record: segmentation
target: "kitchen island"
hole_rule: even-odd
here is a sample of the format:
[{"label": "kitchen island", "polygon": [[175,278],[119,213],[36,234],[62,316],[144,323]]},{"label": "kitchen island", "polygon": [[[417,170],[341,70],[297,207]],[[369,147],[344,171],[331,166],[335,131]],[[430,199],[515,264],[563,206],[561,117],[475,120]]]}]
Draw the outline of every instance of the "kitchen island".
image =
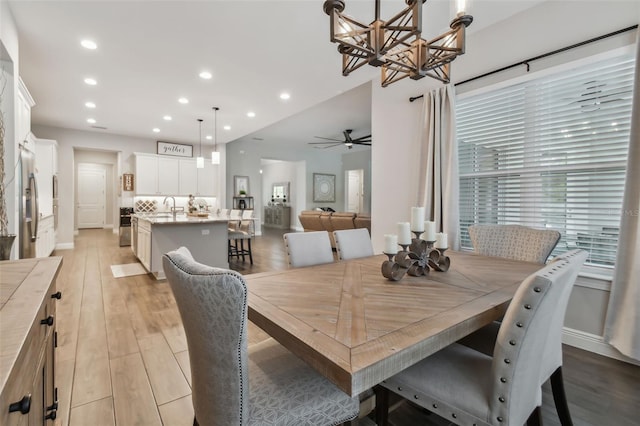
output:
[{"label": "kitchen island", "polygon": [[194,217],[181,213],[174,215],[170,213],[133,214],[134,221],[137,221],[137,227],[136,244],[132,245],[132,249],[144,267],[158,279],[165,279],[162,263],[163,254],[183,246],[190,250],[196,261],[208,265],[228,269],[228,219],[211,215],[204,217]]}]

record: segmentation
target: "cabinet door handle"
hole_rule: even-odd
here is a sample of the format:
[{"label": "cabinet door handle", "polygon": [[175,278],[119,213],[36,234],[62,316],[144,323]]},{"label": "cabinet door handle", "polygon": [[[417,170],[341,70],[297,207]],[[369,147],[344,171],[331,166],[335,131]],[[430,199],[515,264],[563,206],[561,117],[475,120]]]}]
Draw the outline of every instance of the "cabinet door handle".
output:
[{"label": "cabinet door handle", "polygon": [[40,324],[44,325],[51,326],[54,324],[54,317],[50,315],[46,318],[40,321]]},{"label": "cabinet door handle", "polygon": [[52,298],[60,300],[62,296],[62,293],[59,291],[51,295],[51,299]]},{"label": "cabinet door handle", "polygon": [[57,410],[53,409],[50,413],[46,415],[44,419],[47,420],[55,420],[57,416]]},{"label": "cabinet door handle", "polygon": [[22,413],[20,414],[25,414],[29,413],[30,409],[31,399],[31,394],[27,395],[25,395],[20,401],[13,403],[10,404],[9,409],[9,413],[19,411]]}]

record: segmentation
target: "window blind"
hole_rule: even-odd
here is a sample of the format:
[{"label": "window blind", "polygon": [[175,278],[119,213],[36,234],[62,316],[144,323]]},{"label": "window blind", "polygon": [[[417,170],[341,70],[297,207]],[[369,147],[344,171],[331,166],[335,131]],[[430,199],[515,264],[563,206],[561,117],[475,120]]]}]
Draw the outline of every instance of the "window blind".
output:
[{"label": "window blind", "polygon": [[456,126],[459,150],[460,172],[460,231],[462,248],[472,248],[467,228],[473,224],[519,224],[531,227],[557,229],[563,235],[553,254],[581,247],[589,252],[588,264],[610,267],[614,264],[619,231],[630,130],[633,84],[634,58],[628,55],[533,80],[481,94],[458,99],[456,107]]}]

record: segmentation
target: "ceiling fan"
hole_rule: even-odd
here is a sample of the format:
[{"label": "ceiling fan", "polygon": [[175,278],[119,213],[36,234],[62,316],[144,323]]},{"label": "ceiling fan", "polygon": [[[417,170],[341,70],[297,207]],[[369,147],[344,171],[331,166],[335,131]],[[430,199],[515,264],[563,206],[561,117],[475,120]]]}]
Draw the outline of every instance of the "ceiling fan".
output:
[{"label": "ceiling fan", "polygon": [[329,142],[311,142],[308,144],[317,145],[327,145],[325,146],[316,146],[313,148],[323,149],[332,147],[337,146],[342,144],[346,145],[350,149],[352,149],[353,145],[364,145],[371,146],[371,135],[362,136],[358,138],[351,138],[352,129],[347,129],[343,131],[344,140],[317,136],[314,138],[323,139]]}]

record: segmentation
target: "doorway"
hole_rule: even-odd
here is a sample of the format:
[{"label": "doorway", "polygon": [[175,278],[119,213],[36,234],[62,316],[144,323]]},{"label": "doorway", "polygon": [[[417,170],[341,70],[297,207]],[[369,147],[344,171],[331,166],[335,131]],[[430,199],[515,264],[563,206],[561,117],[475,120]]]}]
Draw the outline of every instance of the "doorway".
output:
[{"label": "doorway", "polygon": [[346,212],[362,213],[364,206],[364,169],[355,169],[353,170],[347,170],[345,178],[346,186],[345,190],[346,198]]},{"label": "doorway", "polygon": [[106,184],[106,171],[104,165],[88,163],[78,163],[77,188],[77,225],[78,229],[94,228],[103,228],[105,224]]}]

